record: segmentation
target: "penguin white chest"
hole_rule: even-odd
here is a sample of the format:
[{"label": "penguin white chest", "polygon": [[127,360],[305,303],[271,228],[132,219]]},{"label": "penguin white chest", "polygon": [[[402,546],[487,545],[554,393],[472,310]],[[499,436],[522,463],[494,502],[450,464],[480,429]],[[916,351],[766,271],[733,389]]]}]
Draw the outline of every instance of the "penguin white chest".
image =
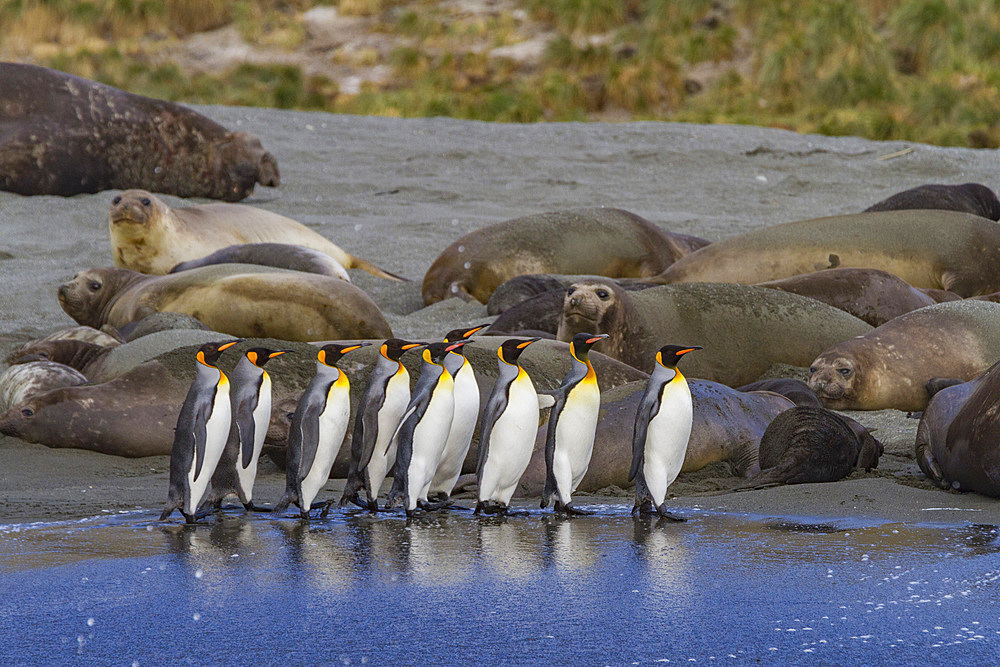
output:
[{"label": "penguin white chest", "polygon": [[331,470],[344,438],[350,413],[349,387],[342,387],[338,382],[331,386],[324,409],[318,419],[318,435],[315,455],[312,466],[301,484],[302,499],[300,498],[302,508],[308,509],[319,491],[327,482]]},{"label": "penguin white chest", "polygon": [[398,426],[410,399],[409,378],[407,374],[397,372],[387,383],[382,407],[378,413],[378,433],[374,455],[381,454],[386,450],[386,446]]},{"label": "penguin white chest", "polygon": [[573,485],[574,489],[587,470],[592,454],[600,405],[600,393],[596,382],[581,382],[570,391],[556,425],[556,454],[567,457],[573,472]]},{"label": "penguin white chest", "polygon": [[435,390],[428,404],[413,433],[411,460],[411,467],[415,459],[420,459],[423,465],[429,466],[431,476],[441,457],[450,431],[454,413],[455,401],[453,387],[442,383]]},{"label": "penguin white chest", "polygon": [[256,476],[258,461],[270,422],[272,399],[271,391],[272,387],[270,377],[265,373],[262,378],[261,385],[258,394],[258,401],[253,411],[254,431],[253,451],[251,459],[248,465],[244,465],[244,459],[241,451],[237,460],[237,469],[240,485],[246,495],[248,500],[252,499],[252,491]]},{"label": "penguin white chest", "polygon": [[192,456],[192,463],[188,473],[189,494],[185,510],[189,514],[194,514],[203,497],[227,442],[231,423],[230,384],[224,377],[219,381],[215,394],[212,411],[206,423],[206,437],[204,457],[199,475],[195,475],[197,468],[197,455]]},{"label": "penguin white chest", "polygon": [[644,476],[648,488],[657,506],[662,504],[669,486],[677,477],[682,467],[691,431],[693,416],[691,395],[685,382],[674,381],[666,384],[662,390],[659,409],[648,424],[643,463]]},{"label": "penguin white chest", "polygon": [[508,504],[519,480],[529,463],[538,427],[538,398],[533,385],[526,374],[521,374],[508,388],[508,404],[493,426],[490,436],[487,460],[483,470],[480,500],[493,500]]}]

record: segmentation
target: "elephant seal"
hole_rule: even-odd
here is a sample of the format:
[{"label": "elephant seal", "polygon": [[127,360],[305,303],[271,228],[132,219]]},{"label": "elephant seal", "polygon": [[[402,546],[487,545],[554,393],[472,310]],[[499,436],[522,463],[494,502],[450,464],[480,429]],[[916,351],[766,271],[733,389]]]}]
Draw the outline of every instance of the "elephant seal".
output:
[{"label": "elephant seal", "polygon": [[[109,215],[109,225],[112,255],[116,266],[150,274],[167,274],[179,264],[197,260],[204,264],[211,264],[205,254],[226,249],[227,262],[237,262],[238,255],[245,254],[255,260],[248,263],[284,267],[283,262],[291,262],[296,253],[294,249],[274,248],[273,244],[302,246],[324,253],[341,265],[340,271],[332,263],[326,262],[326,270],[338,273],[338,277],[349,281],[345,268],[359,268],[380,277],[398,280],[402,279],[348,253],[322,236],[294,220],[266,210],[239,204],[219,203],[171,208],[155,195],[143,190],[129,190],[113,197]],[[230,245],[270,244],[266,247],[230,249]]]},{"label": "elephant seal", "polygon": [[836,343],[871,331],[869,325],[842,311],[809,298],[759,287],[717,283],[669,285],[629,293],[611,281],[591,280],[573,284],[565,299],[557,339],[565,341],[583,330],[594,334],[607,333],[611,336],[593,348],[647,372],[652,369],[655,353],[665,340],[685,340],[702,346],[705,351],[687,361],[686,375],[737,386],[757,380],[774,362],[804,367],[821,351]]},{"label": "elephant seal", "polygon": [[837,481],[850,474],[856,468],[870,469],[877,467],[879,458],[884,450],[883,445],[856,421],[823,408],[797,407],[778,414],[768,426],[760,441],[759,452],[759,465],[762,472],[736,489],[761,488],[772,485],[829,482]]},{"label": "elephant seal", "polygon": [[818,300],[851,314],[876,327],[902,314],[936,303],[935,299],[888,272],[876,269],[854,268],[837,268],[793,276],[778,280],[758,283],[757,286],[789,292]]},{"label": "elephant seal", "polygon": [[27,195],[73,195],[111,189],[141,188],[181,196],[239,201],[252,194],[255,184],[279,186],[280,178],[277,162],[254,135],[230,131],[208,118],[181,105],[129,93],[96,82],[38,66],[13,63],[0,63],[0,87],[4,92],[0,105],[0,189]]},{"label": "elephant seal", "polygon": [[805,407],[822,407],[821,403],[813,390],[803,381],[791,378],[772,378],[751,383],[737,388],[737,391],[745,392],[758,391],[767,391],[779,394],[791,400],[796,406]]},{"label": "elephant seal", "polygon": [[612,277],[646,277],[658,274],[679,258],[710,243],[703,239],[665,231],[635,214],[620,209],[597,208],[553,212],[527,216],[481,228],[456,240],[437,257],[425,275],[421,289],[425,306],[454,296],[486,303],[495,289],[505,281],[518,275],[539,273],[590,274]]},{"label": "elephant seal", "polygon": [[869,207],[865,211],[879,211],[917,209],[927,209],[948,210],[968,213],[993,220],[1000,220],[1000,201],[991,189],[979,183],[965,183],[960,185],[928,184],[915,187],[895,194]]},{"label": "elephant seal", "polygon": [[123,339],[112,334],[107,331],[88,326],[74,326],[62,328],[32,342],[37,342],[59,340],[77,340],[91,343],[102,346],[114,346],[122,343]]},{"label": "elephant seal", "polygon": [[89,379],[95,368],[99,367],[102,359],[114,346],[105,346],[74,339],[63,339],[49,340],[41,339],[27,343],[7,357],[7,361],[11,366],[41,361],[46,361],[66,366],[75,370]]},{"label": "elephant seal", "polygon": [[68,366],[50,361],[41,360],[10,366],[0,376],[0,413],[7,410],[34,396],[56,388],[79,385],[87,382],[87,378],[80,372]]},{"label": "elephant seal", "polygon": [[649,281],[659,284],[686,282],[723,282],[754,284],[837,267],[872,268],[888,271],[914,287],[950,290],[963,298],[1000,291],[1000,226],[979,216],[951,211],[906,210],[852,214],[786,223],[759,229],[714,243],[682,258]]},{"label": "elephant seal", "polygon": [[996,445],[996,435],[1000,430],[996,407],[1000,401],[1000,361],[971,381],[943,388],[932,397],[921,418],[915,441],[915,454],[921,470],[940,487],[972,491],[1000,499],[1000,450]]},{"label": "elephant seal", "polygon": [[63,310],[81,324],[99,326],[106,323],[118,328],[158,311],[171,311],[191,315],[215,331],[239,337],[270,337],[293,341],[390,337],[392,332],[379,309],[364,292],[347,282],[318,275],[236,264],[224,264],[204,267],[166,276],[149,276],[124,269],[108,267],[83,271],[59,288],[58,297]]},{"label": "elephant seal", "polygon": [[901,316],[863,335],[839,343],[826,350],[811,363],[809,383],[825,407],[838,410],[874,410],[890,408],[906,411],[922,411],[929,400],[924,386],[931,378],[946,377],[970,380],[1000,358],[1000,305],[973,299],[932,305]]},{"label": "elephant seal", "polygon": [[328,254],[305,246],[279,243],[253,243],[227,246],[201,258],[179,263],[169,270],[169,274],[204,266],[225,263],[235,263],[260,265],[318,274],[343,279],[347,275],[344,266]]},{"label": "elephant seal", "polygon": [[118,330],[126,342],[131,342],[148,335],[162,331],[173,330],[188,330],[192,329],[209,330],[202,322],[189,315],[168,311],[151,313],[140,320],[134,321],[124,325]]}]

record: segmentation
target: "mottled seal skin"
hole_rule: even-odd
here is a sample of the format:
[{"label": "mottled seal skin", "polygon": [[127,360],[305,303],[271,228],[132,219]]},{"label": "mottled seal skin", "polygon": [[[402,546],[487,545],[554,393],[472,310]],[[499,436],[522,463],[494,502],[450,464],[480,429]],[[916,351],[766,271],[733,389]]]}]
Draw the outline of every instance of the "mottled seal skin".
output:
[{"label": "mottled seal skin", "polygon": [[883,445],[854,420],[823,408],[795,407],[776,416],[761,438],[759,449],[759,465],[762,471],[740,488],[760,488],[771,485],[829,482],[838,481],[857,468],[871,469],[877,467],[879,458],[884,450]]},{"label": "mottled seal skin", "polygon": [[78,340],[93,343],[102,346],[114,346],[122,343],[123,339],[107,331],[88,326],[75,326],[62,328],[32,342],[38,342],[56,340]]},{"label": "mottled seal skin", "polygon": [[981,375],[971,381],[946,387],[934,394],[923,414],[916,434],[915,453],[920,469],[941,488],[973,491],[993,497],[1000,497],[1000,450],[997,446],[996,436],[1000,431],[1000,421],[997,417],[997,406],[1000,402],[1000,363],[996,363]]},{"label": "mottled seal skin", "polygon": [[803,381],[790,378],[773,378],[754,382],[740,387],[736,390],[743,392],[758,391],[767,391],[779,394],[791,400],[796,406],[805,407],[822,407],[821,403],[813,390]]},{"label": "mottled seal skin", "polygon": [[158,311],[180,312],[196,318],[213,330],[239,337],[268,337],[296,341],[391,337],[391,331],[379,309],[364,292],[347,282],[319,275],[254,266],[224,264],[204,267],[166,276],[148,276],[130,270],[108,267],[82,271],[58,289],[59,301],[65,312],[80,323],[95,326],[109,324],[117,328]]},{"label": "mottled seal skin", "polygon": [[611,277],[649,277],[660,273],[679,258],[710,243],[703,239],[664,231],[635,214],[620,209],[599,208],[553,212],[528,216],[492,225],[469,233],[448,246],[435,260],[423,279],[422,293],[426,305],[451,297],[471,299],[486,303],[495,289],[505,281],[518,275],[544,273],[571,274],[593,274]]},{"label": "mottled seal skin", "polygon": [[837,268],[799,275],[773,281],[758,283],[758,286],[781,290],[815,299],[851,314],[876,327],[898,316],[938,302],[926,293],[911,286],[901,279],[887,272],[876,269],[850,268]]},{"label": "mottled seal skin", "polygon": [[141,188],[186,197],[204,197],[238,202],[251,194],[256,183],[268,186],[279,186],[280,178],[277,162],[254,135],[230,131],[200,114],[181,105],[128,93],[96,82],[38,66],[0,62],[0,88],[4,91],[0,104],[0,189],[27,195],[73,195],[111,189]]},{"label": "mottled seal skin", "polygon": [[11,366],[0,375],[0,413],[35,396],[60,387],[76,386],[87,382],[87,378],[80,372],[66,365],[44,360],[39,360]]},{"label": "mottled seal skin", "polygon": [[922,411],[929,400],[924,384],[933,377],[947,377],[968,380],[981,373],[1000,357],[1000,305],[973,299],[932,305],[896,318],[862,336],[843,341],[825,351],[810,364],[809,384],[825,407],[838,410],[874,410],[892,408],[905,411]]},{"label": "mottled seal skin", "polygon": [[843,267],[880,269],[897,276],[914,287],[948,290],[965,297],[1000,291],[1000,226],[979,216],[951,211],[907,210],[861,213],[785,223],[759,229],[714,243],[682,258],[648,281],[663,284],[686,282],[723,282],[755,284],[828,269]]},{"label": "mottled seal skin", "polygon": [[761,287],[716,283],[660,286],[636,292],[627,292],[611,281],[592,280],[574,284],[565,301],[557,339],[566,341],[581,331],[611,334],[609,338],[595,346],[596,350],[648,372],[652,369],[655,353],[665,340],[696,340],[705,350],[687,361],[686,375],[737,387],[756,380],[775,362],[804,367],[821,351],[838,342],[871,331],[869,325],[842,311],[809,298]]},{"label": "mottled seal skin", "polygon": [[[696,471],[712,463],[723,461],[730,463],[736,475],[741,476],[757,473],[758,444],[771,420],[795,405],[786,398],[770,392],[740,392],[715,382],[689,380],[693,404],[692,430],[681,473]],[[645,386],[645,381],[623,385],[602,394],[602,402],[590,467],[577,490],[588,493],[611,485],[627,488],[631,454],[631,446],[635,417]],[[518,495],[523,497],[540,496],[545,480],[544,449],[547,419],[539,429],[530,463],[518,486]]]},{"label": "mottled seal skin", "polygon": [[[150,274],[167,274],[180,263],[198,261],[204,266],[219,260],[207,261],[206,253],[225,250],[222,261],[233,262],[242,254],[254,261],[248,263],[286,268],[283,262],[303,264],[302,251],[274,246],[300,246],[329,255],[330,261],[322,262],[314,256],[312,265],[323,264],[324,272],[349,281],[346,268],[359,268],[380,277],[398,280],[402,279],[348,253],[324,237],[294,220],[266,210],[243,205],[219,203],[173,208],[151,193],[143,190],[128,190],[112,198],[109,214],[109,228],[113,260],[116,266]],[[262,248],[231,248],[248,244],[269,244]]]},{"label": "mottled seal skin", "polygon": [[89,379],[96,371],[105,355],[117,346],[105,346],[74,339],[55,339],[51,340],[41,339],[26,344],[8,356],[6,361],[12,365],[23,364],[40,361],[47,361],[66,366],[73,369]]},{"label": "mottled seal skin", "polygon": [[878,211],[920,209],[932,209],[958,211],[972,214],[996,221],[1000,219],[1000,201],[991,189],[979,183],[965,183],[960,185],[928,184],[915,187],[895,194],[869,207],[865,211]]}]

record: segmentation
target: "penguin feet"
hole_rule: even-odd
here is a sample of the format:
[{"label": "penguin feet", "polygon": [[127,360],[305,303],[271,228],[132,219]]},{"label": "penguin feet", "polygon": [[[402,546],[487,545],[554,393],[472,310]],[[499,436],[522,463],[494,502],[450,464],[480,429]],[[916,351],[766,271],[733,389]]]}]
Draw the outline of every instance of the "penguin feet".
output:
[{"label": "penguin feet", "polygon": [[272,512],[272,508],[269,508],[255,505],[251,500],[250,502],[244,503],[244,509],[249,512],[270,513]]},{"label": "penguin feet", "polygon": [[650,500],[647,498],[640,501],[637,499],[631,513],[634,517],[636,515],[647,516],[656,513]]},{"label": "penguin feet", "polygon": [[678,515],[674,514],[667,510],[665,503],[657,507],[657,513],[661,519],[666,519],[670,521],[677,522],[686,522],[687,519]]},{"label": "penguin feet", "polygon": [[589,516],[594,515],[594,511],[585,510],[577,508],[571,503],[562,504],[557,502],[556,507],[557,512],[571,516]]},{"label": "penguin feet", "polygon": [[494,501],[479,501],[473,513],[476,515],[507,515],[509,511],[508,506]]},{"label": "penguin feet", "polygon": [[434,500],[436,501],[422,500],[418,501],[418,507],[426,511],[435,511],[447,509],[453,504],[445,495],[444,499]]}]

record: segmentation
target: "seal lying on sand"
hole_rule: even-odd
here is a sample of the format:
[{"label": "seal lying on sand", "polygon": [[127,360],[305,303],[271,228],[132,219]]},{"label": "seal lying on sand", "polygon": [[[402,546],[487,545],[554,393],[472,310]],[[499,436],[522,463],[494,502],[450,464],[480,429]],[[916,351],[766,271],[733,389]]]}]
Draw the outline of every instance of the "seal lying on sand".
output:
[{"label": "seal lying on sand", "polygon": [[132,94],[96,82],[38,66],[0,62],[0,90],[4,90],[0,106],[0,189],[27,195],[71,195],[111,189],[141,188],[186,197],[205,197],[235,202],[252,194],[255,183],[275,187],[281,182],[277,162],[254,135],[229,131],[204,116],[178,104]]},{"label": "seal lying on sand", "polygon": [[267,337],[300,341],[390,337],[392,332],[379,309],[363,291],[344,281],[312,274],[236,264],[221,264],[164,276],[149,276],[129,270],[108,267],[83,271],[59,288],[59,300],[63,310],[81,324],[100,326],[106,323],[117,328],[157,311],[172,311],[191,315],[215,331],[241,337]]},{"label": "seal lying on sand", "polygon": [[174,273],[204,266],[226,263],[253,264],[311,273],[349,280],[346,270],[342,264],[326,253],[303,246],[280,243],[254,243],[227,246],[201,258],[179,263],[170,269],[169,273]]},{"label": "seal lying on sand", "polygon": [[[143,190],[129,190],[113,197],[109,215],[109,227],[114,265],[149,274],[167,274],[180,263],[198,261],[194,266],[217,263],[219,258],[210,259],[207,254],[225,250],[221,261],[238,262],[241,254],[251,258],[251,263],[292,269],[302,262],[302,252],[281,245],[303,246],[327,254],[344,268],[328,266],[326,272],[332,271],[348,281],[345,268],[359,268],[380,277],[397,280],[401,279],[360,258],[355,257],[320,235],[294,220],[266,210],[243,205],[220,203],[171,208],[153,194]],[[261,247],[230,248],[244,244],[269,244]]]},{"label": "seal lying on sand", "polygon": [[842,311],[809,298],[759,287],[717,283],[662,286],[628,293],[611,281],[591,280],[574,284],[565,299],[557,339],[566,341],[579,332],[610,333],[609,338],[595,346],[597,350],[647,372],[651,370],[655,353],[665,340],[696,340],[706,351],[688,360],[687,375],[736,386],[755,381],[773,362],[804,366],[815,357],[816,351],[871,330],[869,325]]},{"label": "seal lying on sand", "polygon": [[426,305],[452,297],[472,299],[486,303],[495,289],[506,280],[522,274],[548,273],[569,274],[593,274],[611,277],[646,277],[658,274],[679,258],[710,243],[703,239],[664,231],[637,215],[620,209],[598,208],[555,212],[528,216],[492,225],[469,233],[448,246],[435,260],[423,279],[422,294]]},{"label": "seal lying on sand", "polygon": [[751,383],[737,388],[740,392],[761,391],[767,391],[779,394],[791,400],[796,406],[805,407],[822,407],[821,403],[813,390],[803,381],[790,378],[772,378]]},{"label": "seal lying on sand", "polygon": [[964,212],[994,220],[1000,220],[1000,201],[991,189],[979,183],[967,183],[959,185],[926,184],[897,193],[869,207],[865,211],[879,211],[917,209],[934,209]]},{"label": "seal lying on sand", "polygon": [[15,365],[8,368],[0,375],[0,413],[32,397],[60,387],[76,386],[87,382],[87,378],[80,372],[66,365],[49,361],[42,360]]},{"label": "seal lying on sand", "polygon": [[901,316],[857,338],[847,339],[823,352],[811,363],[809,384],[826,407],[839,410],[875,410],[889,408],[907,411],[923,410],[929,400],[924,383],[935,377],[970,379],[982,372],[1000,357],[1000,304],[975,300],[964,300],[933,305]]},{"label": "seal lying on sand", "polygon": [[661,284],[684,282],[723,282],[755,284],[838,267],[873,268],[887,271],[914,287],[949,290],[965,298],[1000,291],[1000,226],[979,216],[949,211],[908,210],[853,214],[786,223],[759,229],[714,243],[683,258],[649,281]]}]

